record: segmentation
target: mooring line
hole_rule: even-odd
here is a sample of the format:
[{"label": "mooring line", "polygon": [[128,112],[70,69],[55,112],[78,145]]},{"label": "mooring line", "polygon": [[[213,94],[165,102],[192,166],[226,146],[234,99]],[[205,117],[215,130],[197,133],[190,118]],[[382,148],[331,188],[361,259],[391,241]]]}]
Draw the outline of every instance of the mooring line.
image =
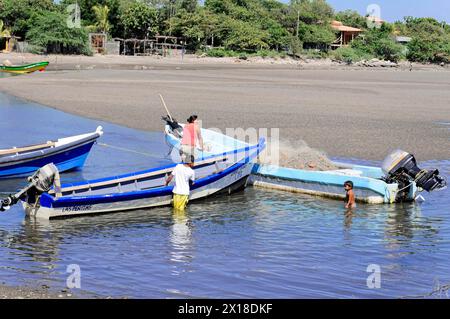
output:
[{"label": "mooring line", "polygon": [[108,144],[102,143],[96,143],[100,146],[101,146],[118,150],[124,151],[141,155],[148,157],[156,158],[161,159],[161,157],[148,153],[141,152],[125,148],[114,146]]}]

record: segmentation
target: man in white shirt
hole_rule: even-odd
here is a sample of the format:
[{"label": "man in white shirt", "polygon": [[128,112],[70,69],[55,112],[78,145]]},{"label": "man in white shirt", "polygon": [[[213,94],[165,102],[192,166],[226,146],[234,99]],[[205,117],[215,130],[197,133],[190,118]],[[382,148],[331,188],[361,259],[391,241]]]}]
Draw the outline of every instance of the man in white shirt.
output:
[{"label": "man in white shirt", "polygon": [[166,187],[175,177],[175,185],[173,191],[173,205],[176,210],[184,210],[189,201],[190,187],[189,183],[191,180],[193,185],[195,178],[195,173],[192,168],[194,165],[194,156],[191,155],[186,158],[182,164],[178,164],[169,176],[166,181]]}]

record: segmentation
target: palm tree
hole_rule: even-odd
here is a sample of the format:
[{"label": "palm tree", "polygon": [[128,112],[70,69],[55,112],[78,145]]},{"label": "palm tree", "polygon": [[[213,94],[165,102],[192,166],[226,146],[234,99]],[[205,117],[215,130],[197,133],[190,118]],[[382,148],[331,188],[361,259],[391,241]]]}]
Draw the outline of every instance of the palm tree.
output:
[{"label": "palm tree", "polygon": [[[7,38],[6,40],[6,44],[4,50],[5,51],[9,51],[9,47],[10,43],[8,37],[9,39],[11,37],[11,33],[9,29],[5,28],[4,29],[4,24],[2,20],[0,20],[0,39],[5,38]],[[0,51],[2,50],[1,48]]]},{"label": "palm tree", "polygon": [[110,10],[107,5],[103,6],[96,5],[92,7],[93,12],[94,11],[96,18],[96,22],[94,26],[96,29],[103,33],[108,33],[111,27],[109,21],[109,14]]},{"label": "palm tree", "polygon": [[10,30],[6,28],[4,28],[4,24],[2,20],[0,20],[0,38],[6,37],[10,37],[11,35]]}]

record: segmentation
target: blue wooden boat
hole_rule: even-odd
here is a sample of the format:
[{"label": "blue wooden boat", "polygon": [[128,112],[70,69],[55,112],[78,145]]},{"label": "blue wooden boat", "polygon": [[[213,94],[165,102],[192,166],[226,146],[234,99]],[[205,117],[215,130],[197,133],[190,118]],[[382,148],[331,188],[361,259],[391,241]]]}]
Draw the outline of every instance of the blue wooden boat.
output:
[{"label": "blue wooden boat", "polygon": [[41,144],[9,149],[0,150],[0,178],[12,178],[28,176],[41,167],[49,163],[54,163],[60,172],[62,172],[82,167],[93,145],[99,137],[103,135],[102,127],[98,127],[95,132],[59,139],[55,141],[51,141]]},{"label": "blue wooden boat", "polygon": [[[46,191],[44,187],[36,187],[40,179],[47,180],[53,179],[57,171],[55,167],[53,174],[51,167],[45,167],[40,170],[49,176],[39,177],[39,171],[31,178],[32,184],[29,188],[14,196],[10,196],[4,203],[5,208],[21,199],[27,214],[38,218],[48,219],[131,210],[170,205],[172,200],[173,185],[165,186],[166,177],[174,168],[176,164],[166,166],[135,173],[73,184],[59,185],[55,183],[53,187]],[[195,200],[221,193],[230,193],[246,187],[248,178],[251,173],[256,157],[265,147],[265,142],[262,138],[258,144],[224,153],[217,156],[209,156],[195,162],[194,168],[196,179],[191,188],[190,200]]]}]

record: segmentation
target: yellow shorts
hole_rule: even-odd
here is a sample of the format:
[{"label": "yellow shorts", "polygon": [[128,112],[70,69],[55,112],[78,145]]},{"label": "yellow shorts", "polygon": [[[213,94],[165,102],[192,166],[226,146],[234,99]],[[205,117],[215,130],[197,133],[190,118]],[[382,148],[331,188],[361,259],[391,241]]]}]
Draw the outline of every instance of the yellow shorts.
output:
[{"label": "yellow shorts", "polygon": [[187,205],[189,200],[189,196],[188,195],[184,195],[174,194],[173,197],[173,206],[175,210],[181,210],[181,211],[185,210],[186,206]]}]

